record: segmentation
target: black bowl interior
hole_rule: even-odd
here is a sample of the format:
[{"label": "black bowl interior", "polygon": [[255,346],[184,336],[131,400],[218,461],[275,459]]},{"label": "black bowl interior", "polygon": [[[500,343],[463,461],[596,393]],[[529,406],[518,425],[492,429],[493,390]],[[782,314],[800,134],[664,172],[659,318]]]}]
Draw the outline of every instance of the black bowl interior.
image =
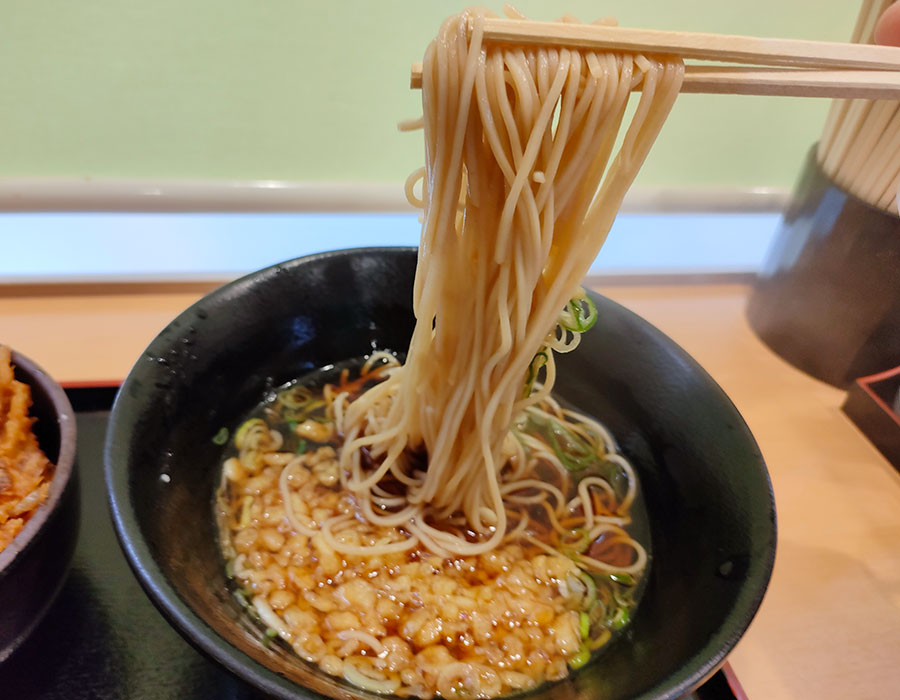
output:
[{"label": "black bowl interior", "polygon": [[[218,481],[221,450],[211,439],[224,425],[231,428],[274,387],[322,366],[361,356],[376,348],[405,350],[412,330],[411,293],[417,255],[413,249],[367,249],[308,257],[272,267],[223,287],[188,309],[160,334],[136,364],[117,397],[106,442],[106,471],[116,529],[133,569],[157,606],[190,641],[234,672],[275,696],[367,696],[303,663],[277,646],[265,647],[227,590],[212,514],[213,492]],[[604,698],[674,698],[700,683],[718,666],[746,628],[759,605],[771,572],[775,548],[774,502],[763,460],[743,420],[721,390],[685,352],[645,321],[605,298],[595,296],[601,319],[575,353],[560,358],[557,393],[568,402],[605,422],[638,470],[650,515],[654,558],[645,596],[629,629],[603,656],[568,679],[537,692],[535,697]]]}]

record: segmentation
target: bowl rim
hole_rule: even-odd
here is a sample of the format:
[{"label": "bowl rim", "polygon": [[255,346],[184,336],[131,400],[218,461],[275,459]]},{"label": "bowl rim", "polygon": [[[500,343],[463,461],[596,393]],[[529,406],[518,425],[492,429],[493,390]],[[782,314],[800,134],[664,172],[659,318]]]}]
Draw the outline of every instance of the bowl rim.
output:
[{"label": "bowl rim", "polygon": [[71,479],[75,468],[76,438],[77,431],[74,411],[66,393],[56,380],[38,364],[11,347],[11,364],[28,374],[28,387],[40,386],[50,399],[55,414],[60,436],[59,452],[55,465],[46,501],[41,504],[21,530],[0,554],[0,576],[12,568],[17,558],[25,555],[37,540],[37,536],[59,503]]},{"label": "bowl rim", "polygon": [[[330,698],[285,677],[255,659],[227,641],[183,600],[159,567],[141,533],[129,495],[129,478],[125,468],[124,443],[116,440],[121,425],[120,406],[134,382],[134,371],[140,363],[139,357],[119,389],[111,411],[103,454],[107,493],[114,529],[129,565],[141,586],[161,613],[187,641],[238,677],[276,698],[319,698],[326,700]],[[718,639],[716,653],[709,655],[698,653],[687,659],[680,669],[633,700],[675,700],[704,682],[716,672],[744,634],[757,613],[771,580],[777,546],[777,523],[773,488],[765,462],[751,431],[727,394],[699,363],[674,341],[648,321],[615,301],[609,300],[624,314],[640,321],[652,334],[662,338],[687,360],[739,419],[739,427],[745,434],[753,448],[766,487],[771,528],[771,542],[767,544],[765,559],[758,562],[758,582],[754,588],[737,597],[728,618],[733,624],[721,627],[709,640]],[[179,323],[212,298],[230,295],[234,290],[285,267],[311,263],[328,258],[358,255],[417,254],[418,247],[383,246],[343,249],[299,257],[257,270],[219,287],[193,303],[169,323]],[[165,328],[153,340],[141,356],[163,338]],[[358,697],[381,697],[358,689]],[[540,692],[543,685],[528,693]]]}]

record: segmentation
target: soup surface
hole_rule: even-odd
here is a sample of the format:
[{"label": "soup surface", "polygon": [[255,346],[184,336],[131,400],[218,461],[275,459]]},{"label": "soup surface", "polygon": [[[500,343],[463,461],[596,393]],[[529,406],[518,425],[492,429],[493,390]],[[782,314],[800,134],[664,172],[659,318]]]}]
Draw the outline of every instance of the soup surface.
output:
[{"label": "soup surface", "polygon": [[[335,396],[349,393],[351,399],[382,380],[397,361],[380,364],[382,352],[367,361],[316,372],[288,385],[260,405],[231,436],[224,428],[213,440],[227,446],[215,508],[226,567],[237,597],[265,631],[264,642],[288,644],[301,658],[366,690],[403,696],[496,697],[560,679],[584,664],[629,622],[646,574],[646,522],[633,471],[602,426],[549,400],[520,416],[510,435],[512,456],[504,470],[516,472],[515,489],[503,492],[510,525],[500,547],[477,556],[440,557],[419,546],[407,547],[409,536],[401,527],[375,527],[366,522],[353,495],[341,486],[338,458],[343,438],[335,428]],[[402,483],[384,480],[377,485],[389,504],[391,493],[402,493]],[[435,524],[466,535],[465,518]],[[585,514],[579,488],[587,495],[593,513]]]}]

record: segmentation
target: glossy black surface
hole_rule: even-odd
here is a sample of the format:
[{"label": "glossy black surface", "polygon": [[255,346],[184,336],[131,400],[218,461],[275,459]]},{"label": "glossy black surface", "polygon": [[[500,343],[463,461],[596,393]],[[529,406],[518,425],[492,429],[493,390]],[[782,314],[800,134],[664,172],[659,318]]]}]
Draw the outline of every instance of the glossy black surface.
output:
[{"label": "glossy black surface", "polygon": [[[21,648],[0,667],[1,696],[24,700],[88,700],[107,699],[170,700],[178,697],[190,700],[250,700],[264,696],[190,647],[160,615],[141,590],[119,549],[108,513],[102,469],[102,448],[109,414],[101,409],[110,406],[114,392],[104,389],[75,389],[69,392],[78,414],[78,460],[82,484],[81,495],[82,525],[70,573],[54,605]],[[718,673],[691,700],[735,700],[722,673]]]},{"label": "glossy black surface", "polygon": [[774,351],[800,369],[837,387],[848,388],[856,378],[880,372],[900,364],[900,218],[866,203],[835,185],[818,166],[814,146],[811,150],[749,300],[747,314],[751,327]]},{"label": "glossy black surface", "polygon": [[860,378],[849,389],[842,409],[890,463],[900,471],[900,366],[878,375]]},{"label": "glossy black surface", "polygon": [[[171,622],[201,649],[256,686],[280,697],[367,695],[322,674],[275,647],[265,648],[226,589],[210,511],[220,451],[211,440],[222,426],[231,426],[269,390],[314,368],[367,353],[374,347],[404,350],[412,329],[411,294],[416,252],[410,249],[381,249],[328,254],[285,263],[244,278],[204,298],[167,327],[140,358],[118,394],[107,439],[105,459],[115,524],[128,558],[143,586]],[[597,663],[531,697],[578,698],[675,698],[698,684],[715,670],[751,621],[768,582],[775,551],[775,508],[763,460],[743,421],[720,389],[681,349],[647,323],[609,300],[595,297],[601,319],[576,352],[559,360],[558,394],[607,423],[639,471],[650,511],[655,555],[647,591],[631,629]]]},{"label": "glossy black surface", "polygon": [[36,419],[33,429],[43,452],[56,466],[46,501],[35,512],[15,538],[0,554],[0,662],[7,658],[27,637],[57,595],[69,568],[78,528],[78,480],[75,472],[76,428],[74,412],[61,388],[44,370],[24,356],[13,351],[14,378],[30,386],[32,402],[29,414]]}]

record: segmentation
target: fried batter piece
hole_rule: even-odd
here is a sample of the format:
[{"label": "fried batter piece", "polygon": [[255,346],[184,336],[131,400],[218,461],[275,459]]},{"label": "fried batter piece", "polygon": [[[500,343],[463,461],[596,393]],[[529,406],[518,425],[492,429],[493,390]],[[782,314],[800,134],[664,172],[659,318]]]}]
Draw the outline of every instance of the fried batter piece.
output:
[{"label": "fried batter piece", "polygon": [[29,386],[14,379],[10,349],[0,345],[0,552],[6,547],[24,526],[33,513],[47,498],[53,466],[42,452],[32,429],[35,419],[29,416],[28,411],[31,405],[31,394]]}]

